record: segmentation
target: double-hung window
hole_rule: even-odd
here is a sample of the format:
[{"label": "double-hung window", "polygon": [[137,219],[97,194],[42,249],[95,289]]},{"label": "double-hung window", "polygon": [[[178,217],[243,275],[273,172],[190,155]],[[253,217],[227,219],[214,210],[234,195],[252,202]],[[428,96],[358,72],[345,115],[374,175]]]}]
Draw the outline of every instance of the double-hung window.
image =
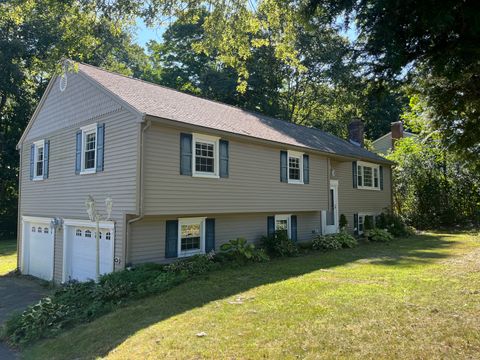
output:
[{"label": "double-hung window", "polygon": [[44,178],[44,174],[45,168],[44,170],[45,150],[45,140],[41,140],[34,143],[34,167],[33,180],[41,180]]},{"label": "double-hung window", "polygon": [[361,162],[357,162],[357,186],[359,189],[380,190],[379,173],[379,165],[369,163]]},{"label": "double-hung window", "polygon": [[92,124],[82,128],[82,144],[81,167],[81,173],[83,174],[92,173],[96,171],[96,166],[97,158],[96,160],[97,146],[97,124]]},{"label": "double-hung window", "polygon": [[194,176],[205,177],[219,177],[219,138],[216,137],[198,134],[193,134],[193,151],[194,155],[192,158],[193,163],[192,166]]},{"label": "double-hung window", "polygon": [[294,183],[303,184],[303,153],[294,152],[292,151],[288,151],[288,183]]},{"label": "double-hung window", "polygon": [[288,236],[286,237],[291,238],[291,215],[275,215],[275,232],[283,232]]},{"label": "double-hung window", "polygon": [[203,253],[205,252],[205,218],[184,218],[178,220],[178,256],[183,257]]}]

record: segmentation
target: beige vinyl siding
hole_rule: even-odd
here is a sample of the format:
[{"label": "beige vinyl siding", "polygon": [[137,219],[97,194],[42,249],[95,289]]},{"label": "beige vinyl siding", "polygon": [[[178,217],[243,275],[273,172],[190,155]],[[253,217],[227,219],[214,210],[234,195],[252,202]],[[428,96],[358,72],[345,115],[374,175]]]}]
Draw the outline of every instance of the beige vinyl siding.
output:
[{"label": "beige vinyl siding", "polygon": [[[139,127],[137,116],[122,108],[91,119],[85,117],[92,115],[92,111],[85,111],[83,121],[77,123],[80,114],[76,116],[74,123],[64,127],[70,121],[64,115],[69,113],[63,109],[71,107],[74,100],[67,98],[62,102],[63,106],[55,105],[55,111],[43,108],[41,112],[46,112],[59,123],[59,128],[52,132],[23,143],[21,148],[22,164],[22,175],[20,209],[20,215],[48,217],[58,217],[66,219],[88,219],[84,204],[87,196],[92,195],[96,200],[98,209],[105,215],[104,199],[110,195],[113,200],[112,220],[116,222],[115,245],[115,256],[123,259],[124,225],[124,214],[136,213],[137,203],[137,163],[138,157],[137,143]],[[104,171],[93,174],[83,175],[75,175],[76,133],[80,127],[96,122],[105,124]],[[33,141],[40,139],[50,140],[49,179],[38,181],[30,181],[30,147]],[[62,273],[63,243],[63,231],[57,232],[55,239],[55,264],[54,279],[60,282]],[[79,79],[79,87],[89,92],[89,97],[80,97],[81,102],[76,109],[81,113],[83,108],[89,108],[90,104],[83,102],[93,97],[102,97],[103,93],[94,88],[84,87],[84,79]],[[70,88],[72,96],[77,96],[77,92],[73,91],[77,84],[69,79],[69,84],[66,91]],[[117,263],[116,268],[122,268],[124,263]],[[44,106],[49,106],[50,102],[46,101]]]},{"label": "beige vinyl siding", "polygon": [[391,133],[387,133],[384,137],[378,139],[373,142],[373,146],[375,150],[375,152],[382,154],[387,154],[388,152],[392,147],[392,142]]},{"label": "beige vinyl siding", "polygon": [[335,177],[330,177],[333,179],[338,179],[339,183],[338,198],[339,217],[342,213],[347,217],[349,231],[353,231],[353,215],[356,213],[371,213],[378,214],[384,211],[385,208],[391,208],[391,170],[389,166],[383,164],[384,182],[383,190],[369,190],[353,188],[352,162],[335,162],[331,161],[331,166],[335,171]]},{"label": "beige vinyl siding", "polygon": [[53,83],[49,92],[29,131],[26,136],[25,140],[28,141],[56,131],[59,129],[81,124],[87,119],[94,119],[100,116],[120,110],[121,106],[118,101],[114,101],[112,97],[105,92],[100,91],[97,87],[80,75],[73,73],[68,73],[68,85],[64,92],[61,92],[59,88],[59,77]]},{"label": "beige vinyl siding", "polygon": [[[166,220],[176,220],[178,217],[154,216],[148,216],[142,220],[133,224],[131,232],[132,236],[129,246],[129,252],[128,261],[134,264],[149,262],[160,262],[165,261],[165,224]],[[207,217],[215,219],[215,240],[216,250],[218,251],[221,245],[236,237],[242,237],[251,242],[258,242],[262,235],[266,235],[267,231],[267,217],[275,214],[263,213],[249,213],[247,214],[222,214],[210,215]],[[297,216],[297,229],[298,241],[309,241],[320,229],[320,212],[303,212],[301,213],[291,213]]]},{"label": "beige vinyl siding", "polygon": [[145,215],[164,215],[206,213],[279,212],[306,211],[317,211],[326,207],[327,195],[327,162],[326,157],[310,153],[310,184],[300,185],[280,182],[280,151],[287,148],[263,146],[225,138],[229,143],[229,178],[204,178],[180,175],[180,130],[154,125],[146,132],[145,141]]}]

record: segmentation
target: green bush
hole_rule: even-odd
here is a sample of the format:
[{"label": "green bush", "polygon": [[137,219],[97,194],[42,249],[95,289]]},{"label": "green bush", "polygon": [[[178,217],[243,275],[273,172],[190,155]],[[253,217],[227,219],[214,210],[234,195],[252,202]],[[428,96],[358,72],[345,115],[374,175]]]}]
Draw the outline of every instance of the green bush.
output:
[{"label": "green bush", "polygon": [[339,226],[341,230],[346,229],[348,225],[348,222],[346,217],[345,214],[341,214],[340,217],[339,222]]},{"label": "green bush", "polygon": [[388,232],[388,230],[376,228],[373,229],[365,231],[364,235],[368,240],[376,242],[388,242],[392,240],[393,240],[393,236]]},{"label": "green bush", "polygon": [[314,238],[312,246],[314,250],[336,250],[342,248],[342,245],[335,236],[329,235],[320,235]]},{"label": "green bush", "polygon": [[299,242],[297,245],[299,249],[306,251],[314,249],[313,248],[313,241],[302,241],[304,242]]},{"label": "green bush", "polygon": [[36,305],[28,307],[23,313],[13,316],[6,324],[3,336],[11,345],[22,345],[46,337],[55,336],[59,331],[77,324],[87,322],[107,313],[126,302],[130,300],[162,292],[196,275],[205,273],[219,267],[219,263],[215,262],[213,253],[205,255],[198,255],[166,265],[152,264],[147,264],[102,276],[97,284],[92,281],[83,283],[71,282],[58,289],[52,296],[41,299]]},{"label": "green bush", "polygon": [[296,243],[289,239],[287,235],[284,231],[278,231],[272,236],[262,236],[261,243],[268,255],[275,257],[289,257],[298,255],[299,252]]},{"label": "green bush", "polygon": [[365,231],[370,230],[374,228],[373,216],[368,215],[364,217],[364,229]]},{"label": "green bush", "polygon": [[313,240],[313,249],[318,250],[334,250],[342,248],[352,248],[359,244],[356,239],[346,231],[340,231],[339,233],[335,234],[324,235],[318,236]]},{"label": "green bush", "polygon": [[411,232],[413,228],[407,226],[400,217],[390,212],[386,212],[380,214],[376,219],[376,227],[381,229],[385,229],[389,231],[389,233],[396,237],[413,235],[416,231]]},{"label": "green bush", "polygon": [[46,336],[53,335],[59,332],[69,320],[71,308],[68,306],[54,302],[51,298],[46,297],[34,305],[29,307],[21,314],[16,314],[6,322],[5,333],[8,337],[11,343],[17,344],[21,344],[33,341]]},{"label": "green bush", "polygon": [[177,274],[182,273],[186,273],[190,275],[196,275],[205,273],[219,267],[213,260],[215,255],[213,252],[205,255],[196,255],[177,261],[171,263],[165,266],[164,270],[168,272],[172,272]]},{"label": "green bush", "polygon": [[346,231],[344,230],[336,234],[330,235],[336,238],[343,248],[352,248],[358,245],[358,240]]},{"label": "green bush", "polygon": [[238,239],[231,240],[227,243],[223,244],[220,248],[221,251],[226,254],[227,257],[238,264],[244,264],[250,261],[258,262],[267,261],[270,259],[263,249],[257,249],[253,243],[249,243],[243,238],[236,238]]}]

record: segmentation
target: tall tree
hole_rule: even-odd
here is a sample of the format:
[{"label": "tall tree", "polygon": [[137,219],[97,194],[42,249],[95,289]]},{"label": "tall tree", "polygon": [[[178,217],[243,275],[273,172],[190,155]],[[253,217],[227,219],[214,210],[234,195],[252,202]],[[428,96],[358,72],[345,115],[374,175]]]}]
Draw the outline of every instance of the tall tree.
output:
[{"label": "tall tree", "polygon": [[64,57],[97,65],[101,65],[130,74],[135,71],[139,55],[138,48],[131,44],[129,32],[129,15],[122,14],[114,7],[108,7],[103,2],[72,0],[57,1],[53,0],[13,0],[0,3],[0,187],[0,238],[10,236],[16,231],[18,167],[18,155],[16,145],[48,81],[57,69],[60,61]]},{"label": "tall tree", "polygon": [[329,11],[331,18],[344,14],[355,21],[360,33],[357,43],[358,53],[372,77],[392,79],[397,76],[409,78],[415,86],[416,92],[422,96],[430,110],[431,130],[440,130],[445,145],[456,150],[466,158],[480,165],[480,67],[480,2],[476,0],[448,0],[444,1],[428,0],[421,1],[411,0],[359,0],[327,1],[311,0],[309,9],[316,9],[320,7]]}]

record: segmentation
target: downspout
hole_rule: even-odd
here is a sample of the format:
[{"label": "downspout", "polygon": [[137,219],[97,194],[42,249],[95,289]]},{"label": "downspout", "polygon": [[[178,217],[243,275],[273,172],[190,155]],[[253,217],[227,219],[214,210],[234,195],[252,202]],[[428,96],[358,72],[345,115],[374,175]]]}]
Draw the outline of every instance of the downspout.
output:
[{"label": "downspout", "polygon": [[21,240],[22,231],[21,212],[21,194],[22,194],[21,190],[22,176],[23,164],[22,160],[23,150],[23,144],[16,150],[19,150],[19,155],[20,159],[19,159],[18,182],[18,197],[17,202],[18,200],[17,207],[18,207],[17,212],[17,270],[21,271],[21,257],[24,255],[19,253],[22,247]]},{"label": "downspout", "polygon": [[[128,220],[127,224],[125,246],[125,256],[124,254],[125,262],[125,266],[127,262],[128,264],[129,245],[131,225],[132,224],[141,220],[144,218],[144,188],[143,184],[144,180],[144,138],[146,130],[150,128],[151,123],[149,119],[146,124],[140,133],[140,164],[139,175],[140,173],[139,182],[139,196],[138,203],[139,212],[138,216],[132,219]],[[143,114],[142,119],[142,124],[145,120],[145,114]]]}]

